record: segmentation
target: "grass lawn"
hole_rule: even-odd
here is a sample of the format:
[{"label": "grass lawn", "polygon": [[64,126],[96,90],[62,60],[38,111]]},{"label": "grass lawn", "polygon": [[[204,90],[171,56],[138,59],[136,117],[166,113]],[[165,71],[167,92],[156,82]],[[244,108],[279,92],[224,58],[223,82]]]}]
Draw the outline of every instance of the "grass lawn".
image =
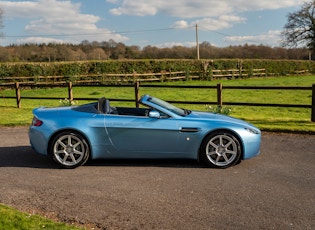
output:
[{"label": "grass lawn", "polygon": [[26,213],[20,212],[14,209],[0,204],[0,229],[11,230],[26,230],[30,229],[35,230],[39,229],[60,230],[77,230],[81,229],[83,230],[83,228],[79,228],[74,226],[67,225],[63,223],[58,223],[39,216],[37,215],[33,215]]},{"label": "grass lawn", "polygon": [[[229,106],[232,110],[230,116],[240,118],[248,121],[256,125],[263,130],[284,131],[315,132],[315,123],[311,122],[311,109],[245,106]],[[311,104],[312,95],[310,90],[243,90],[223,89],[223,102],[273,103],[282,104]],[[15,99],[8,99],[7,96],[15,96],[15,91],[2,88],[0,92],[3,96],[0,100],[0,125],[5,126],[29,125],[32,118],[32,109],[41,106],[60,106],[60,100],[35,100],[21,99],[22,108],[17,110]],[[192,81],[153,83],[163,85],[199,85],[216,86],[216,84],[221,83],[225,86],[310,86],[315,83],[315,76],[291,76],[287,77],[257,78],[234,80]],[[150,94],[165,100],[194,101],[216,102],[216,89],[189,89],[167,88],[148,88],[140,87],[140,95],[145,94]],[[73,92],[74,98],[81,97],[98,98],[104,96],[108,98],[134,99],[134,87],[74,87]],[[67,98],[67,88],[42,88],[38,89],[21,89],[21,96],[52,97]],[[177,106],[196,110],[207,111],[207,105],[188,105],[186,104]],[[134,106],[134,103],[111,102],[112,106]],[[80,105],[88,101],[75,101]]]}]

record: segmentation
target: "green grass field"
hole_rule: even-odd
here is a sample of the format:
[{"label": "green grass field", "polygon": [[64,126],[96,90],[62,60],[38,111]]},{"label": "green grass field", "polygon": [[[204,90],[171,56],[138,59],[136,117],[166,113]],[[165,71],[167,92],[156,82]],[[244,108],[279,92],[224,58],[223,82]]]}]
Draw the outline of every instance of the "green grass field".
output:
[{"label": "green grass field", "polygon": [[[311,122],[311,109],[297,108],[262,107],[242,106],[229,106],[232,110],[231,116],[246,120],[256,125],[263,130],[282,131],[315,132],[315,123]],[[311,104],[312,95],[310,90],[288,90],[284,91],[278,90],[241,90],[223,89],[223,102],[234,102],[292,104]],[[15,99],[8,99],[7,96],[14,96],[16,91],[0,88],[2,96],[0,100],[0,125],[5,126],[12,126],[29,125],[32,118],[32,109],[41,106],[60,106],[60,100],[35,100],[21,99],[22,108],[17,109]],[[194,81],[155,83],[153,84],[168,85],[205,85],[214,86],[218,83],[222,83],[225,86],[310,86],[315,83],[315,76],[291,76],[289,77],[257,78],[234,80]],[[140,88],[140,94],[150,94],[165,100],[194,101],[203,101],[216,102],[216,89],[189,89],[167,88]],[[79,97],[83,97],[96,98],[104,96],[108,98],[134,99],[134,87],[74,87],[73,92],[74,98]],[[21,89],[21,96],[54,97],[67,98],[67,88],[50,88],[44,89]],[[178,105],[178,106],[196,110],[207,111],[206,105],[185,105]],[[134,103],[111,102],[112,106],[134,106]],[[75,101],[80,105],[88,101]]]},{"label": "green grass field", "polygon": [[33,215],[26,213],[20,212],[14,209],[0,204],[0,229],[11,230],[26,230],[30,229],[35,230],[43,229],[56,230],[77,230],[81,229],[83,230],[83,228],[79,228],[75,226],[65,225],[67,224],[62,223],[58,223],[47,219],[37,215]]}]

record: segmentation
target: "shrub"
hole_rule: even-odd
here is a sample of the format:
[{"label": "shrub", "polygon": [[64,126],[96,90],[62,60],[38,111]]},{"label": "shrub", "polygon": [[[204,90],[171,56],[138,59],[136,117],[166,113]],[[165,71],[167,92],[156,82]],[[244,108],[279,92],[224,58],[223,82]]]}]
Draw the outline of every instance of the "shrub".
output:
[{"label": "shrub", "polygon": [[222,106],[216,106],[206,105],[207,111],[213,113],[226,115],[230,115],[232,113],[232,109],[230,107]]}]

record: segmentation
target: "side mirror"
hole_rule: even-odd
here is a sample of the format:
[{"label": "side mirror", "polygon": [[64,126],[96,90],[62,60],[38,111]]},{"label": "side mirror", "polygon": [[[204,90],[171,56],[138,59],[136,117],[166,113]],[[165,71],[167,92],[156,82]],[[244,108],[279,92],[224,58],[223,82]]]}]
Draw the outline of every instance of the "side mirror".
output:
[{"label": "side mirror", "polygon": [[160,118],[160,113],[158,111],[154,110],[153,110],[149,112],[149,117],[152,118]]}]

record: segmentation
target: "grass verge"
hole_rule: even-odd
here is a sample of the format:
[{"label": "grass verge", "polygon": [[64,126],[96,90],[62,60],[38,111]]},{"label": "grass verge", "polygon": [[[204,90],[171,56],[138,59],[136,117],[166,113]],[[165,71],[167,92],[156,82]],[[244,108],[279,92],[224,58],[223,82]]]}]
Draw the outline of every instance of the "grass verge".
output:
[{"label": "grass verge", "polygon": [[79,228],[75,226],[65,225],[67,224],[52,221],[37,215],[33,215],[26,213],[20,212],[14,209],[1,204],[0,205],[0,229],[11,230],[26,230],[30,229],[35,230],[43,229],[56,230],[79,230],[79,229],[83,230],[83,228]]}]

